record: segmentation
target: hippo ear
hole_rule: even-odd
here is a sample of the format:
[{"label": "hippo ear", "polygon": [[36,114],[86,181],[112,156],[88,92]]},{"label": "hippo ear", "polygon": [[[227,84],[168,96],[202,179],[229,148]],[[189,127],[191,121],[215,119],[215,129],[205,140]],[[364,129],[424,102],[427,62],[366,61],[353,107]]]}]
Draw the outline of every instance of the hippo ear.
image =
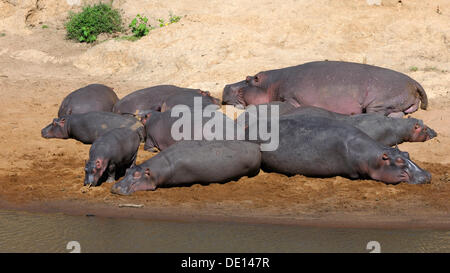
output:
[{"label": "hippo ear", "polygon": [[164,112],[168,110],[167,104],[164,102],[161,107],[160,110],[160,112]]},{"label": "hippo ear", "polygon": [[146,168],[145,172],[145,176],[149,177],[151,173],[149,168]]},{"label": "hippo ear", "polygon": [[65,118],[61,118],[58,122],[58,125],[62,127],[64,127],[64,126],[66,119]]},{"label": "hippo ear", "polygon": [[382,155],[382,159],[385,160],[389,160],[389,156],[385,153]]},{"label": "hippo ear", "polygon": [[100,159],[97,159],[95,163],[96,168],[99,169],[101,168],[101,163],[102,163]]}]

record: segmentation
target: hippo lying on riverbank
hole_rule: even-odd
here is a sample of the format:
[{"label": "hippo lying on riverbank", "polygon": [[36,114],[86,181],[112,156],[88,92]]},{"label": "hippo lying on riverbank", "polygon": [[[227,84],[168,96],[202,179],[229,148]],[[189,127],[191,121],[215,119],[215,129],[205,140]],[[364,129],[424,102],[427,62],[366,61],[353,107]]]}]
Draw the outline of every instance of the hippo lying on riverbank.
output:
[{"label": "hippo lying on riverbank", "polygon": [[385,115],[399,117],[417,110],[419,106],[423,109],[427,109],[427,95],[420,84],[406,75],[389,69],[358,63],[331,61],[318,61],[296,66],[261,72],[252,77],[248,76],[246,80],[225,87],[222,100],[224,104],[243,105],[266,103],[273,101],[286,101],[297,107],[304,106],[314,106],[324,108],[331,111],[343,114],[376,113],[381,113]]},{"label": "hippo lying on riverbank", "polygon": [[74,91],[64,98],[60,106],[58,113],[58,117],[66,116],[73,114],[80,114],[95,111],[102,111],[111,112],[115,103],[119,100],[113,89],[104,85],[100,84],[91,84],[84,87]]},{"label": "hippo lying on riverbank", "polygon": [[107,112],[90,112],[82,114],[74,114],[54,119],[49,125],[42,129],[41,134],[43,138],[55,138],[66,139],[70,138],[75,139],[85,144],[92,144],[98,137],[111,130],[117,128],[129,128],[137,131],[144,136],[145,134],[143,126],[138,120],[133,117],[123,116],[115,113]]},{"label": "hippo lying on riverbank", "polygon": [[181,141],[172,146],[146,161],[140,165],[128,169],[125,177],[113,186],[111,190],[115,194],[128,195],[136,191],[154,190],[159,187],[187,185],[195,183],[202,183],[225,182],[238,179],[243,176],[253,176],[259,173],[261,159],[261,155],[259,145],[253,143],[241,141]]},{"label": "hippo lying on riverbank", "polygon": [[[161,151],[181,140],[211,140],[215,137],[221,137],[221,139],[227,139],[226,134],[227,129],[235,126],[234,121],[229,118],[220,111],[214,111],[211,117],[200,117],[196,122],[194,115],[189,111],[190,116],[187,118],[187,122],[181,127],[182,121],[179,119],[185,116],[171,116],[171,111],[162,112],[154,111],[149,111],[146,115],[141,118],[141,122],[145,123],[145,132],[146,138],[144,148],[144,150],[153,150],[155,147]],[[221,128],[214,128],[214,130],[209,130],[209,121],[213,122],[216,117],[221,120],[220,124],[221,124],[222,131],[215,131]],[[179,133],[180,139],[176,138],[173,133]],[[173,128],[175,131],[171,132]]]},{"label": "hippo lying on riverbank", "polygon": [[175,105],[184,102],[183,104],[189,104],[193,103],[195,97],[202,97],[203,106],[210,104],[219,104],[219,100],[209,95],[209,92],[196,89],[182,88],[171,85],[160,85],[158,86],[150,87],[133,92],[124,97],[114,105],[113,112],[121,114],[128,114],[135,115],[141,112],[152,110],[157,111],[168,110]]},{"label": "hippo lying on riverbank", "polygon": [[432,129],[426,126],[423,122],[424,121],[413,118],[393,118],[382,115],[376,114],[343,115],[320,108],[314,107],[300,107],[287,112],[286,116],[312,116],[329,118],[341,121],[353,126],[359,129],[375,140],[386,146],[391,146],[405,142],[423,142],[431,139],[437,136],[437,133]]},{"label": "hippo lying on riverbank", "polygon": [[[240,115],[245,115],[245,123],[247,126],[251,122],[262,118],[261,122],[267,122],[272,115],[273,107],[278,106],[278,114],[275,118],[290,116],[291,117],[300,116],[323,117],[341,121],[353,126],[359,129],[375,140],[386,146],[391,146],[405,142],[423,142],[431,139],[437,136],[437,133],[432,129],[426,126],[423,121],[413,118],[393,118],[378,114],[369,114],[345,115],[331,112],[321,108],[308,106],[296,108],[285,102],[272,102],[256,105],[251,105]],[[244,117],[240,116],[238,120]]]},{"label": "hippo lying on riverbank", "polygon": [[141,141],[143,141],[140,134],[136,130],[132,130],[128,128],[116,128],[99,137],[91,146],[89,154],[89,159],[86,163],[85,168],[85,176],[84,185],[96,186],[105,181],[108,182],[112,182],[124,175],[126,169],[132,167],[135,163],[138,150]]},{"label": "hippo lying on riverbank", "polygon": [[375,141],[360,130],[343,122],[322,117],[298,116],[294,118],[287,116],[280,118],[279,126],[279,147],[274,151],[262,151],[262,158],[261,169],[267,172],[276,172],[291,175],[299,174],[316,177],[346,176],[354,179],[367,177],[387,183],[393,183],[406,182],[412,184],[418,184],[429,183],[431,179],[430,173],[422,169],[410,160],[408,153],[402,152],[398,149],[385,146]]}]

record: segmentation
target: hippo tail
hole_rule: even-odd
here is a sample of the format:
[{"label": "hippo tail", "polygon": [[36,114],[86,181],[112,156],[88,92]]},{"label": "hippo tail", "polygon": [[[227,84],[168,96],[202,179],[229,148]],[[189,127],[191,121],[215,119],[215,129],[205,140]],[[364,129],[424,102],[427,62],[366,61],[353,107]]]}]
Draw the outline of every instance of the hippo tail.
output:
[{"label": "hippo tail", "polygon": [[420,99],[421,103],[420,108],[424,110],[426,110],[428,106],[428,100],[427,95],[425,91],[422,86],[418,83],[416,81],[415,87],[416,85],[417,91],[419,94]]}]

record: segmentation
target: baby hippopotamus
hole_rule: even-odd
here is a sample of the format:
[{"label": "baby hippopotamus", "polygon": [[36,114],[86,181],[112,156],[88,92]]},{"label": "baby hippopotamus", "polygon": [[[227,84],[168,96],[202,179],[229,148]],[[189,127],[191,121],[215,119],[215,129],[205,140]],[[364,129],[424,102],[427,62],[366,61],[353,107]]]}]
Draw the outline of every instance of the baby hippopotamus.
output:
[{"label": "baby hippopotamus", "polygon": [[437,133],[432,129],[425,125],[422,120],[411,118],[393,118],[378,114],[371,114],[345,115],[331,112],[321,108],[313,107],[300,107],[288,111],[285,115],[290,117],[301,116],[312,116],[329,118],[341,121],[351,125],[359,129],[375,140],[387,146],[391,146],[405,142],[423,142],[431,139],[437,136]]},{"label": "baby hippopotamus", "polygon": [[279,147],[274,151],[262,151],[262,158],[261,169],[268,172],[277,172],[289,175],[294,175],[298,174],[316,177],[346,176],[354,179],[367,177],[387,183],[394,183],[405,182],[411,184],[422,184],[431,182],[431,174],[422,169],[411,160],[407,152],[402,152],[396,148],[387,147],[377,142],[358,129],[346,123],[322,117],[300,116],[295,118],[281,117],[279,124]]},{"label": "baby hippopotamus", "polygon": [[102,111],[111,112],[115,103],[119,100],[117,96],[114,91],[110,87],[100,84],[91,84],[84,87],[74,91],[65,97],[60,106],[58,113],[58,117],[66,116],[73,114],[80,114],[89,112],[94,111]]},{"label": "baby hippopotamus", "polygon": [[243,176],[253,176],[259,173],[261,159],[261,155],[259,145],[253,143],[242,141],[223,141],[182,141],[175,144],[140,165],[128,169],[124,178],[113,186],[111,190],[115,194],[128,195],[136,191],[154,190],[159,187],[163,187],[185,185],[196,183],[201,183],[226,182],[231,180],[235,180]]},{"label": "baby hippopotamus", "polygon": [[142,125],[138,120],[133,117],[121,115],[109,112],[90,112],[82,114],[75,114],[59,117],[61,118],[55,118],[49,125],[42,129],[41,133],[42,137],[46,138],[75,139],[85,144],[92,144],[98,137],[111,130],[117,128],[129,128],[133,130],[137,130],[142,136],[146,136]]},{"label": "baby hippopotamus", "polygon": [[89,159],[86,163],[85,168],[85,176],[84,185],[96,186],[105,181],[108,182],[112,182],[124,175],[126,169],[134,166],[140,142],[143,141],[140,134],[136,130],[132,130],[128,128],[116,128],[99,137],[91,146],[89,154]]},{"label": "baby hippopotamus", "polygon": [[244,105],[265,103],[273,101],[286,101],[297,107],[306,106],[314,106],[324,108],[331,111],[343,114],[376,113],[397,117],[416,111],[420,107],[426,110],[428,102],[426,93],[420,84],[405,74],[388,69],[371,65],[348,62],[332,61],[318,61],[290,67],[260,72],[254,76],[248,76],[246,80],[226,86],[223,93],[223,104],[240,104]]}]

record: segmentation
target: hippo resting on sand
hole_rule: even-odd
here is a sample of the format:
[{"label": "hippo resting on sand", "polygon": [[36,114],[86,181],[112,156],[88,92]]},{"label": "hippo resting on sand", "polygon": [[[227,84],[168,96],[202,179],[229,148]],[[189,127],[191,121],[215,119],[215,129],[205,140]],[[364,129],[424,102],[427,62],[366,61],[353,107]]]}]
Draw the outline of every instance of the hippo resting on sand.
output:
[{"label": "hippo resting on sand", "polygon": [[132,130],[128,128],[116,128],[100,136],[92,145],[89,152],[89,159],[86,163],[85,168],[85,176],[84,185],[95,186],[99,185],[103,182],[113,182],[120,177],[124,175],[126,169],[135,165],[136,158],[139,146],[143,140],[141,135],[135,130]]},{"label": "hippo resting on sand", "polygon": [[128,195],[136,191],[154,190],[159,187],[187,185],[195,183],[211,183],[216,182],[220,183],[238,179],[243,176],[253,176],[259,173],[261,159],[261,155],[259,145],[253,143],[241,141],[228,141],[182,141],[175,144],[140,165],[128,169],[124,178],[112,187],[111,192],[123,195]]},{"label": "hippo resting on sand", "polygon": [[359,129],[375,140],[386,146],[391,146],[405,142],[423,142],[431,139],[437,136],[437,133],[432,129],[426,126],[423,122],[424,121],[413,118],[393,118],[377,114],[361,114],[348,116],[328,111],[324,109],[315,107],[301,107],[292,110],[286,113],[286,116],[309,116],[324,117],[341,121],[353,126]]},{"label": "hippo resting on sand", "polygon": [[353,179],[362,178],[369,178],[387,183],[393,183],[406,182],[410,184],[422,184],[431,182],[430,173],[422,169],[411,160],[407,152],[402,152],[396,148],[387,147],[377,142],[358,129],[343,122],[321,117],[301,116],[292,117],[288,116],[281,118],[279,124],[279,147],[273,151],[262,151],[262,158],[261,169],[267,172],[276,172],[288,175],[294,175],[298,174],[315,177],[345,176]]},{"label": "hippo resting on sand", "polygon": [[[146,115],[141,118],[141,122],[145,125],[145,141],[144,150],[153,150],[156,148],[161,151],[181,140],[202,140],[227,139],[227,128],[235,128],[235,122],[220,111],[213,111],[210,117],[201,117],[196,121],[194,114],[190,114],[187,118],[185,123],[181,120],[186,117],[183,115],[171,116],[171,111],[162,112],[154,111],[149,111]],[[222,131],[221,131],[213,125],[216,118],[220,121],[217,124],[221,126]],[[180,134],[180,138],[174,136],[172,130],[175,132]],[[231,139],[235,139],[235,131],[233,130]]]},{"label": "hippo resting on sand", "polygon": [[[378,114],[369,114],[347,115],[340,114],[316,107],[311,106],[295,108],[291,104],[284,102],[272,102],[268,103],[247,106],[247,110],[240,115],[246,115],[244,120],[246,125],[255,120],[260,119],[261,122],[268,122],[273,109],[277,106],[279,114],[278,117],[287,116],[293,117],[300,116],[323,117],[344,122],[359,129],[375,140],[386,146],[391,146],[405,142],[423,142],[431,139],[437,136],[436,132],[424,124],[422,120],[411,118],[393,118]],[[244,118],[239,115],[239,119]]]},{"label": "hippo resting on sand", "polygon": [[49,125],[42,129],[41,134],[43,138],[57,138],[64,139],[73,138],[85,144],[92,144],[98,137],[111,130],[117,128],[129,128],[133,130],[137,130],[143,137],[145,134],[143,126],[138,120],[133,117],[125,116],[109,112],[89,112],[82,114],[74,114],[54,119]]},{"label": "hippo resting on sand", "polygon": [[417,110],[419,106],[423,109],[427,109],[427,96],[421,85],[407,75],[388,69],[364,64],[334,61],[317,61],[280,69],[260,72],[253,77],[248,76],[246,80],[226,86],[223,92],[223,104],[244,105],[265,103],[273,101],[286,101],[297,107],[306,106],[314,106],[324,108],[331,111],[343,114],[376,113],[381,113],[385,115],[399,117]]},{"label": "hippo resting on sand", "polygon": [[[219,100],[209,95],[209,92],[196,89],[181,88],[173,85],[159,85],[135,91],[122,98],[114,105],[113,112],[121,114],[127,114],[136,115],[149,110],[158,111],[164,111],[168,110],[173,106],[183,101],[187,104],[193,104],[194,97],[198,97],[202,98],[203,107],[209,104],[219,104]],[[181,98],[174,99],[173,97],[181,96]]]},{"label": "hippo resting on sand", "polygon": [[104,85],[100,84],[90,84],[71,93],[65,97],[60,106],[58,113],[58,117],[74,114],[80,114],[89,112],[94,111],[100,111],[111,112],[115,103],[119,100],[113,89]]}]

